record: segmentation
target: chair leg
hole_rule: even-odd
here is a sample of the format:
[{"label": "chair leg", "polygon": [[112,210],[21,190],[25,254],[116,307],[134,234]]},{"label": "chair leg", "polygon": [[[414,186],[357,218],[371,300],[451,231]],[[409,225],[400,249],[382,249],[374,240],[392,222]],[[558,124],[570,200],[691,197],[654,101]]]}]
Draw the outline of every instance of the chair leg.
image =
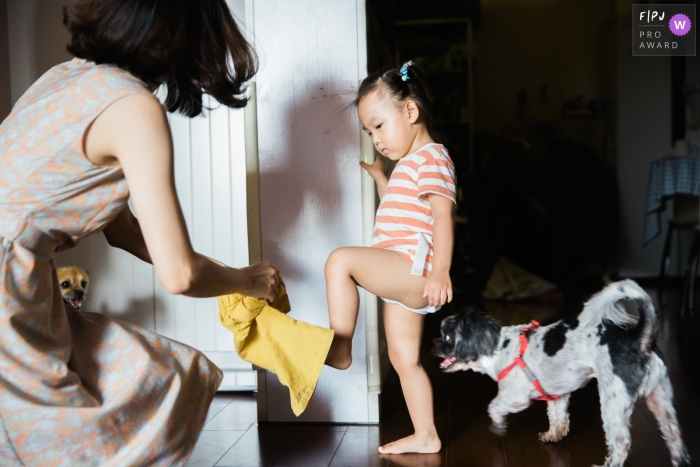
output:
[{"label": "chair leg", "polygon": [[665,309],[668,303],[668,292],[666,279],[670,273],[672,239],[672,235],[674,230],[673,224],[669,223],[668,229],[665,240],[659,277],[659,296],[658,300],[661,309]]},{"label": "chair leg", "polygon": [[695,283],[697,278],[698,260],[698,252],[695,253],[690,277],[690,281],[688,299],[688,305],[685,311],[687,314],[688,321],[692,321],[694,314],[694,307]]},{"label": "chair leg", "polygon": [[695,282],[698,264],[698,257],[700,254],[700,231],[696,231],[691,248],[685,271],[683,296],[679,319],[680,320],[681,330],[686,316],[693,316]]}]

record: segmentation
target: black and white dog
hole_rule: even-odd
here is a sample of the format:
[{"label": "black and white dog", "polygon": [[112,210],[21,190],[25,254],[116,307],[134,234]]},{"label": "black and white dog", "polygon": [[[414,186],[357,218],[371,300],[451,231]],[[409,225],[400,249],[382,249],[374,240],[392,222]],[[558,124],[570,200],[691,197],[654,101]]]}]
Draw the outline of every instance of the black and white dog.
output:
[{"label": "black and white dog", "polygon": [[[499,381],[499,392],[488,408],[495,432],[505,432],[505,415],[525,410],[534,398],[548,400],[549,431],[539,434],[542,442],[557,442],[567,435],[569,428],[568,406],[570,393],[582,387],[592,378],[597,378],[601,404],[601,411],[608,449],[605,467],[622,467],[627,457],[631,442],[629,422],[637,398],[643,396],[658,422],[662,434],[670,451],[673,466],[690,466],[690,458],[683,442],[672,401],[673,391],[662,355],[656,344],[657,328],[657,314],[650,298],[634,281],[627,280],[611,284],[588,300],[580,315],[542,327],[537,325],[501,327],[498,321],[480,312],[469,311],[443,319],[441,326],[442,339],[435,339],[434,354],[445,359],[440,367],[447,372],[469,369],[486,374]],[[629,315],[622,305],[622,299],[631,302],[639,310],[639,318]],[[521,363],[516,361],[522,350]]]}]

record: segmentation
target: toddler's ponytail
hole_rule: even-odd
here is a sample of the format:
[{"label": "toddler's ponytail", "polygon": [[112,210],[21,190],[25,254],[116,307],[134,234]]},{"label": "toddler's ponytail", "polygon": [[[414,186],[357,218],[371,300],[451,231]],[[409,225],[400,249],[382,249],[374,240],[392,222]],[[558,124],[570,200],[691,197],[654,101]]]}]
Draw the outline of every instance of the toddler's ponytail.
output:
[{"label": "toddler's ponytail", "polygon": [[363,98],[376,90],[385,91],[387,96],[398,105],[402,104],[408,99],[415,101],[428,131],[435,142],[439,139],[433,127],[433,116],[432,99],[429,92],[428,87],[423,78],[420,69],[416,67],[413,61],[408,61],[399,69],[392,66],[386,66],[364,79],[360,86],[356,97],[352,103],[355,108]]}]

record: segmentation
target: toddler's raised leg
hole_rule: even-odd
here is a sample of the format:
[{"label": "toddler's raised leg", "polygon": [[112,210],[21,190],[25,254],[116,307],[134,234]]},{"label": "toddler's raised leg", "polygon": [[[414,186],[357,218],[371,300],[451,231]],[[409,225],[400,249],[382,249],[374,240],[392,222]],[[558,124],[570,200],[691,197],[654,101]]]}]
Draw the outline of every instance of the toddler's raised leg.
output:
[{"label": "toddler's raised leg", "polygon": [[348,368],[352,362],[352,339],[354,334],[359,308],[359,295],[356,282],[353,276],[359,267],[356,257],[353,253],[356,248],[341,248],[332,252],[327,261],[324,270],[326,285],[330,325],[335,333],[325,364],[334,368],[343,370]]},{"label": "toddler's raised leg", "polygon": [[357,286],[359,286],[378,296],[403,302],[413,290],[423,289],[425,277],[410,276],[410,264],[396,252],[368,247],[344,247],[333,251],[328,259],[324,270],[326,281],[330,326],[335,332],[335,337],[325,363],[329,366],[339,369],[347,369],[352,361],[352,340],[356,325],[360,300]]}]

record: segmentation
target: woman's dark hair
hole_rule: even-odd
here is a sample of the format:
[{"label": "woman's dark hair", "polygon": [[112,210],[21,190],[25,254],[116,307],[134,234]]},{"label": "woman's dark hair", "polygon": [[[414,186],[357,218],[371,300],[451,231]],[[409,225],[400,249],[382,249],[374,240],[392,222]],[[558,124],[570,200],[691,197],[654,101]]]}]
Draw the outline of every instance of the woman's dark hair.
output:
[{"label": "woman's dark hair", "polygon": [[411,62],[407,62],[405,75],[401,73],[400,69],[392,66],[386,66],[365,78],[360,85],[357,95],[351,105],[357,108],[361,100],[368,95],[377,90],[386,94],[395,104],[400,105],[409,99],[415,101],[429,134],[434,141],[438,142],[440,138],[433,128],[433,111],[432,100],[427,85],[422,77],[421,71]]},{"label": "woman's dark hair", "polygon": [[192,117],[202,113],[202,94],[207,93],[226,106],[236,108],[244,107],[247,102],[243,85],[257,72],[257,58],[255,52],[240,32],[224,0],[80,0],[73,6],[64,8],[64,23],[72,36],[67,50],[75,56],[100,64],[114,64],[129,72],[153,88],[165,83],[167,87],[166,110]]}]

